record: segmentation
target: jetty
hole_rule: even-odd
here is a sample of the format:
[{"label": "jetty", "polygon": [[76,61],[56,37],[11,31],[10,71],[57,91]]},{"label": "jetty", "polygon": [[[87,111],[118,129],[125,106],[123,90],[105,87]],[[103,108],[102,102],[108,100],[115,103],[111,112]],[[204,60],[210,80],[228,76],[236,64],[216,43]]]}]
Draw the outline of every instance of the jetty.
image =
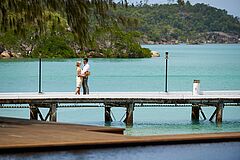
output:
[{"label": "jetty", "polygon": [[[139,107],[185,107],[192,107],[192,113],[190,113],[193,121],[198,121],[201,113],[205,120],[207,119],[201,107],[215,107],[215,110],[212,115],[212,116],[208,119],[212,121],[215,116],[215,120],[217,124],[222,122],[223,109],[229,106],[240,106],[240,91],[202,91],[197,94],[193,94],[193,92],[95,92],[88,95],[76,95],[72,92],[53,92],[35,93],[31,92],[13,93],[0,93],[0,108],[29,108],[29,116],[31,120],[37,120],[39,119],[43,121],[49,120],[50,121],[57,121],[57,109],[61,107],[104,107],[105,122],[110,122],[113,120],[111,112],[111,107],[122,107],[126,108],[125,116],[124,121],[127,125],[133,125],[134,108]],[[45,117],[42,113],[39,108],[49,108],[49,111]]]}]

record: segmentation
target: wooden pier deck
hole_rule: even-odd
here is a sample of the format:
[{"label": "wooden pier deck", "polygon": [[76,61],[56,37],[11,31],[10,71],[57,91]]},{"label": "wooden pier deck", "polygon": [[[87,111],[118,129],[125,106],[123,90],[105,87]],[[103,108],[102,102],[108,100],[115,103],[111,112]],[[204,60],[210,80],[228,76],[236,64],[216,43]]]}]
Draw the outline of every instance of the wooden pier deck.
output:
[{"label": "wooden pier deck", "polygon": [[150,103],[173,104],[183,104],[204,103],[208,103],[206,102],[213,103],[223,101],[226,103],[240,103],[240,91],[204,91],[199,95],[192,95],[192,92],[94,92],[87,95],[76,95],[72,92],[48,92],[41,94],[34,92],[4,93],[0,93],[0,104],[8,104],[41,103],[129,103]]},{"label": "wooden pier deck", "polygon": [[[180,105],[187,105],[192,107],[192,120],[199,120],[199,114],[202,114],[205,119],[206,118],[201,108],[203,106],[215,106],[216,108],[209,120],[212,120],[215,115],[216,119],[216,122],[221,124],[222,120],[223,109],[225,105],[229,104],[233,104],[240,105],[240,91],[236,91],[202,91],[199,95],[195,95],[191,92],[94,92],[89,95],[76,95],[72,92],[52,92],[40,93],[42,94],[28,92],[24,93],[0,93],[0,108],[5,108],[6,106],[13,107],[29,107],[30,111],[30,119],[34,119],[36,120],[39,118],[45,121],[48,119],[51,121],[57,121],[57,108],[58,108],[64,105],[77,106],[82,105],[82,107],[87,107],[91,106],[96,107],[105,107],[105,121],[108,122],[112,121],[111,112],[112,107],[126,107],[126,116],[124,121],[128,125],[133,125],[133,113],[135,107],[148,107],[150,103],[154,106],[163,105],[169,105],[172,107],[177,107]],[[38,108],[41,107],[49,108],[49,111],[45,118]]]},{"label": "wooden pier deck", "polygon": [[113,147],[139,146],[150,145],[175,144],[198,143],[221,142],[240,141],[240,132],[219,133],[199,134],[187,134],[171,135],[149,136],[132,137],[121,134],[124,129],[113,128],[92,126],[81,125],[71,124],[67,124],[52,122],[46,122],[40,121],[19,119],[13,118],[0,117],[0,153],[17,152],[42,151],[59,150],[82,149],[96,148]]}]

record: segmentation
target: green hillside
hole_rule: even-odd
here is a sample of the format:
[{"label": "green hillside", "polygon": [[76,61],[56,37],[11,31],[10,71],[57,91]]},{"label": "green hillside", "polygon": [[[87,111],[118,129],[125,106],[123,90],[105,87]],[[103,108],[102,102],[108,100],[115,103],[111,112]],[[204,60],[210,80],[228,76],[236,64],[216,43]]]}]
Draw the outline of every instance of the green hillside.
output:
[{"label": "green hillside", "polygon": [[203,43],[209,41],[209,43],[237,43],[240,35],[240,23],[239,18],[228,15],[227,11],[219,9],[209,6],[205,4],[199,4],[191,5],[188,0],[184,5],[173,4],[157,5],[158,4],[151,5],[143,4],[145,5],[131,6],[126,9],[124,8],[119,9],[118,12],[129,16],[137,18],[139,21],[139,26],[135,29],[139,31],[145,35],[145,39],[143,38],[144,42],[150,41],[161,42],[175,42],[176,40],[181,43],[192,42],[196,42]]}]

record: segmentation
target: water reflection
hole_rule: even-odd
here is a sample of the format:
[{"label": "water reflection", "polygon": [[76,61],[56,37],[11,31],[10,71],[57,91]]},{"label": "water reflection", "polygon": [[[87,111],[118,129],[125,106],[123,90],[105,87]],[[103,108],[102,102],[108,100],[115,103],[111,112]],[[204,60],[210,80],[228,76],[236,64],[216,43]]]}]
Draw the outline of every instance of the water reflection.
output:
[{"label": "water reflection", "polygon": [[128,159],[135,160],[144,160],[149,159],[160,160],[164,159],[171,160],[175,160],[179,159],[190,160],[194,159],[203,160],[209,159],[214,160],[224,160],[228,159],[235,160],[240,160],[240,142],[232,142],[228,143],[221,143],[199,144],[175,145],[169,145],[147,146],[134,147],[114,148],[115,149],[109,148],[102,149],[80,150],[52,152],[32,153],[24,153],[8,155],[0,155],[0,160],[33,160],[31,159],[38,160],[66,160],[70,159],[81,160],[107,160],[105,159],[113,160],[111,159],[118,160]]}]

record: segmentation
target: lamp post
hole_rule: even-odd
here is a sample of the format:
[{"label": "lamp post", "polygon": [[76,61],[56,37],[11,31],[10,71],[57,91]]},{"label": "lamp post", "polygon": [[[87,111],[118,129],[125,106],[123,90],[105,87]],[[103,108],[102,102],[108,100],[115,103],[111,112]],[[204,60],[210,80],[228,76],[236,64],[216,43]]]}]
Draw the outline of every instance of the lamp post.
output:
[{"label": "lamp post", "polygon": [[38,75],[39,79],[38,81],[39,87],[38,85],[39,89],[38,87],[38,93],[42,93],[41,86],[42,88],[41,84],[42,86],[41,82],[42,84],[42,63],[41,65],[42,62],[41,55],[40,53],[39,64],[39,77]]},{"label": "lamp post", "polygon": [[167,87],[167,79],[168,65],[168,52],[166,52],[165,55],[166,63],[166,67],[165,80],[165,92],[168,92]]}]

